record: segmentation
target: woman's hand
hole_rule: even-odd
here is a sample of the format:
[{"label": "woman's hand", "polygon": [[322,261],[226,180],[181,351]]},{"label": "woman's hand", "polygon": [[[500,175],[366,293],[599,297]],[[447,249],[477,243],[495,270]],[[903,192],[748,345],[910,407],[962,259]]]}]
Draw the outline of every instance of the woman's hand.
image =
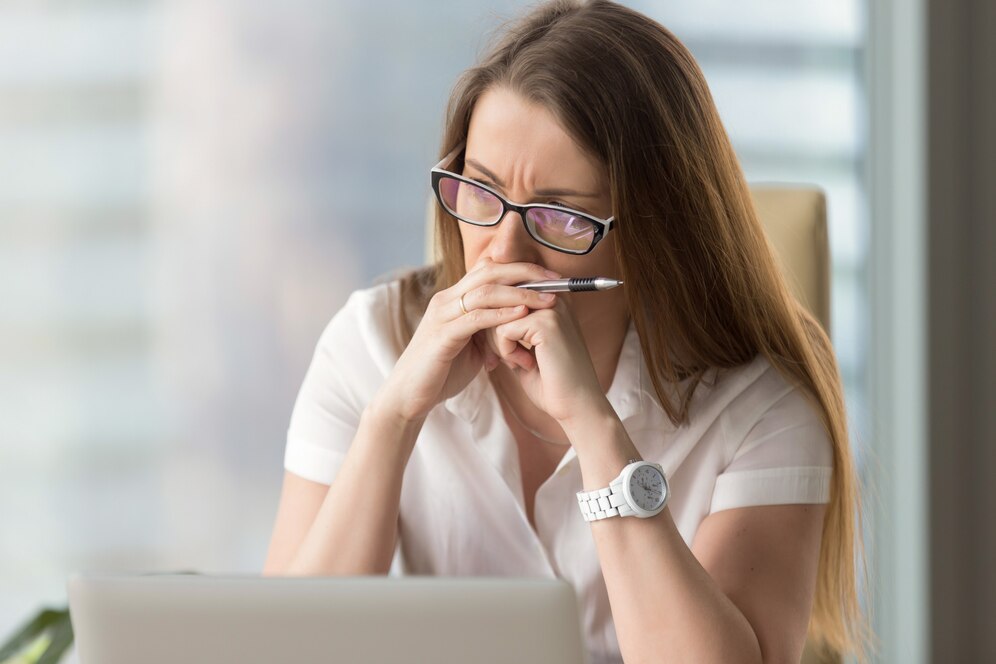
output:
[{"label": "woman's hand", "polygon": [[[489,370],[496,366],[498,359],[488,352],[482,331],[526,316],[530,309],[543,310],[554,306],[556,298],[543,298],[543,294],[527,289],[516,288],[513,284],[561,277],[533,263],[496,263],[486,258],[480,261],[456,285],[434,294],[411,341],[395,366],[377,397],[379,406],[407,421],[422,419],[440,402],[457,394],[476,376],[490,354]],[[459,305],[461,294],[468,313],[464,314]]]},{"label": "woman's hand", "polygon": [[489,344],[493,343],[502,361],[509,366],[529,398],[535,405],[562,424],[601,404],[605,398],[579,325],[575,316],[566,303],[558,298],[555,305],[503,323],[487,332]]}]

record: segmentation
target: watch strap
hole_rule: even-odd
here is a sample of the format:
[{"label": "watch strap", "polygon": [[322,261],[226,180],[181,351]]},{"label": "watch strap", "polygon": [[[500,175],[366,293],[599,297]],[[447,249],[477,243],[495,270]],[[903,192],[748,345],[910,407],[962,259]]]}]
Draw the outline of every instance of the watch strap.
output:
[{"label": "watch strap", "polygon": [[623,494],[621,478],[616,478],[609,487],[587,492],[578,492],[577,496],[581,513],[585,521],[591,521],[603,519],[615,516],[628,516],[634,514],[633,510],[627,503]]}]

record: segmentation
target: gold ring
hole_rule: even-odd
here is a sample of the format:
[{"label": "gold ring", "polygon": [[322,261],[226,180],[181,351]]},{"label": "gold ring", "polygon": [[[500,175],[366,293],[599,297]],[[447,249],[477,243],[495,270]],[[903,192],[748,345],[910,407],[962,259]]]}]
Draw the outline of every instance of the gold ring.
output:
[{"label": "gold ring", "polygon": [[459,300],[459,304],[461,309],[465,315],[470,313],[469,312],[464,305],[464,303],[463,299],[466,293],[465,293],[460,296]]}]

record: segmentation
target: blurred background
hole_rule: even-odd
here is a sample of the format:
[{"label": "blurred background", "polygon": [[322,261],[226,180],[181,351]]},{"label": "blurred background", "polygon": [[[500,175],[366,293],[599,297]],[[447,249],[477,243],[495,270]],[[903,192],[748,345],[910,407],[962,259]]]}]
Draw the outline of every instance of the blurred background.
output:
[{"label": "blurred background", "polygon": [[[72,570],[180,570],[256,573],[262,566],[277,505],[289,413],[321,330],[352,291],[393,270],[422,264],[429,167],[436,161],[446,99],[459,72],[473,64],[490,31],[528,3],[505,0],[301,0],[9,1],[0,4],[0,637],[45,603],[65,603],[65,578]],[[991,126],[961,86],[985,83],[966,66],[985,59],[977,49],[927,62],[928,42],[983,35],[975,25],[991,3],[952,3],[936,10],[925,0],[635,0],[624,3],[657,19],[682,39],[700,62],[749,181],[815,183],[827,193],[832,259],[832,334],[845,382],[854,444],[867,493],[866,518],[870,596],[884,661],[930,662],[947,635],[930,614],[931,445],[937,426],[966,427],[956,412],[930,420],[930,294],[959,309],[944,314],[948,334],[961,334],[957,320],[977,321],[961,350],[996,336],[992,310],[943,296],[968,254],[980,259],[969,281],[983,295],[994,296],[973,239],[990,232],[975,222],[952,241],[931,241],[931,213],[945,197],[974,221],[993,208],[980,179],[934,181],[927,167],[931,83],[950,86],[951,114],[940,117],[979,163],[993,158],[977,144],[993,137],[964,128]],[[983,418],[986,391],[945,402]],[[930,272],[928,244],[952,249],[941,272]],[[972,451],[994,431],[991,418],[967,433]],[[989,390],[991,364],[961,366]],[[955,501],[992,504],[992,493],[968,493]],[[941,14],[936,36],[926,28],[931,11]],[[950,384],[965,386],[965,374],[950,374]],[[963,624],[950,632],[966,644]],[[982,107],[992,109],[991,82]]]}]

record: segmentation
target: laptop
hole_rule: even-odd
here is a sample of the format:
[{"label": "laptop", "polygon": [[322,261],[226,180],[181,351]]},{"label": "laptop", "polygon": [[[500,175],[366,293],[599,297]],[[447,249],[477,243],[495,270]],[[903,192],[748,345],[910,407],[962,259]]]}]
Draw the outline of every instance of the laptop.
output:
[{"label": "laptop", "polygon": [[360,662],[394,664],[414,662],[451,663],[509,663],[575,664],[585,661],[576,596],[571,586],[562,580],[505,578],[399,577],[267,577],[244,575],[203,575],[195,573],[115,574],[75,573],[67,581],[71,619],[80,664],[174,664],[178,662],[236,662],[244,664]]}]

